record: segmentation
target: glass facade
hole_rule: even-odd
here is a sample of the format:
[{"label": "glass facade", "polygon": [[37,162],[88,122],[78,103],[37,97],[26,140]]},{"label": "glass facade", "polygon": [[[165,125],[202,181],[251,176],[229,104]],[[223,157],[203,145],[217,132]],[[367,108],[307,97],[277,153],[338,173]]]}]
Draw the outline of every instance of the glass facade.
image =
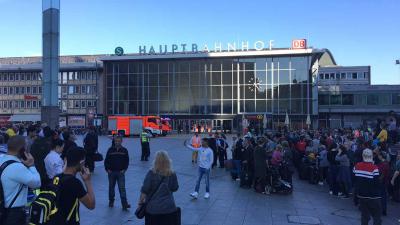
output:
[{"label": "glass facade", "polygon": [[124,114],[149,115],[226,115],[249,114],[281,114],[306,115],[312,112],[312,89],[310,67],[311,56],[291,56],[283,57],[239,58],[176,59],[138,61],[140,60],[104,61],[106,80],[106,110],[107,115]]}]

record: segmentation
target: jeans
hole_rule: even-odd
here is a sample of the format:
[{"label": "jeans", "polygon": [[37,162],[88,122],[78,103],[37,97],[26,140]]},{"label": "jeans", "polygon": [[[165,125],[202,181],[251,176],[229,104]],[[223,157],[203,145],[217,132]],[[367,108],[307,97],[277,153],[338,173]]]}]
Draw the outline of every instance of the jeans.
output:
[{"label": "jeans", "polygon": [[110,201],[114,201],[115,197],[115,185],[117,182],[120,195],[122,205],[126,205],[128,204],[127,201],[125,183],[125,174],[119,171],[114,171],[108,174],[109,182],[109,199]]},{"label": "jeans", "polygon": [[241,160],[233,160],[234,168],[233,167],[232,172],[238,176],[239,177],[241,173]]},{"label": "jeans", "polygon": [[93,157],[94,153],[87,153],[86,155],[85,164],[88,168],[90,172],[93,172],[95,167],[95,163]]},{"label": "jeans", "polygon": [[196,184],[195,191],[199,193],[200,183],[202,179],[203,175],[205,175],[206,192],[209,192],[210,191],[209,186],[209,181],[210,169],[207,169],[199,167],[199,176]]},{"label": "jeans", "polygon": [[381,199],[365,199],[361,198],[359,199],[361,214],[361,225],[368,225],[368,223],[371,217],[373,218],[373,225],[380,225],[382,224],[381,215],[382,211],[381,206]]},{"label": "jeans", "polygon": [[336,196],[338,193],[338,185],[337,181],[338,171],[339,169],[337,165],[333,165],[329,166],[329,181],[330,191],[332,191]]},{"label": "jeans", "polygon": [[12,208],[7,210],[7,216],[5,220],[4,225],[25,225],[26,223],[26,214],[24,210],[24,207],[19,207],[17,208]]},{"label": "jeans", "polygon": [[381,200],[382,212],[386,213],[387,211],[387,192],[386,187],[383,183],[381,186]]}]

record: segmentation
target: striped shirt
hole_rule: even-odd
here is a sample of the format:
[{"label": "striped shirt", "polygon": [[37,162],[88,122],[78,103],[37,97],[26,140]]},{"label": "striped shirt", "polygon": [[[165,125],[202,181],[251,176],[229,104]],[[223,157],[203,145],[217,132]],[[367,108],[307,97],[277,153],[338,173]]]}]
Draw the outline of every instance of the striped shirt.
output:
[{"label": "striped shirt", "polygon": [[370,162],[360,162],[355,165],[353,172],[355,176],[355,189],[358,197],[360,198],[377,199],[382,197],[380,197],[380,193],[379,178],[380,174],[379,170],[377,166]]}]

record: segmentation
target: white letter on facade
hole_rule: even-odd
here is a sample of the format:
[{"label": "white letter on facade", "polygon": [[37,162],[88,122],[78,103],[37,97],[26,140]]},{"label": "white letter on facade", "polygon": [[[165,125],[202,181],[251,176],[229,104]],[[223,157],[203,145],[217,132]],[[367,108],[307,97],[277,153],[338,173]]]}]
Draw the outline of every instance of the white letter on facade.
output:
[{"label": "white letter on facade", "polygon": [[269,43],[269,50],[272,50],[274,40],[270,40]]},{"label": "white letter on facade", "polygon": [[205,44],[203,50],[205,52],[209,52],[209,48],[208,48],[207,44]]},{"label": "white letter on facade", "polygon": [[143,46],[139,46],[139,54],[146,54],[146,46],[141,47]]},{"label": "white letter on facade", "polygon": [[254,49],[258,51],[265,49],[264,48],[264,42],[262,41],[258,41],[254,43]]},{"label": "white letter on facade", "polygon": [[236,51],[237,50],[236,47],[236,43],[235,41],[232,45],[232,43],[228,43],[227,45],[228,49],[227,48],[228,52],[231,51]]},{"label": "white letter on facade", "polygon": [[249,46],[249,42],[248,41],[246,42],[242,42],[242,51],[248,51]]},{"label": "white letter on facade", "polygon": [[218,43],[215,43],[214,46],[214,52],[222,52],[222,43],[220,42],[218,46]]}]

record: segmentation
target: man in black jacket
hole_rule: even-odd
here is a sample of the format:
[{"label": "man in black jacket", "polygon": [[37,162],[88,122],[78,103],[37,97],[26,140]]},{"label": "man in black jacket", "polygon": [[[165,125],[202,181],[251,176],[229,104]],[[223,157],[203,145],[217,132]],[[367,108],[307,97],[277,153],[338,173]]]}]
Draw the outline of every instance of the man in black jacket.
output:
[{"label": "man in black jacket", "polygon": [[209,136],[208,140],[209,146],[213,152],[213,158],[214,156],[212,167],[213,169],[217,164],[218,151],[217,146],[217,139],[215,138],[217,135],[216,133],[213,137],[212,133],[210,133]]},{"label": "man in black jacket", "polygon": [[128,152],[126,148],[122,146],[122,137],[118,136],[115,139],[115,146],[109,148],[104,162],[105,164],[105,168],[108,174],[109,182],[109,207],[114,207],[115,191],[115,184],[118,183],[118,186],[123,210],[127,210],[130,206],[127,201],[125,183],[125,173],[129,165],[129,156]]},{"label": "man in black jacket", "polygon": [[84,144],[84,148],[86,152],[86,158],[85,162],[91,173],[93,173],[95,167],[94,156],[98,149],[98,136],[95,131],[94,127],[91,127],[89,131],[86,135],[83,142]]}]

